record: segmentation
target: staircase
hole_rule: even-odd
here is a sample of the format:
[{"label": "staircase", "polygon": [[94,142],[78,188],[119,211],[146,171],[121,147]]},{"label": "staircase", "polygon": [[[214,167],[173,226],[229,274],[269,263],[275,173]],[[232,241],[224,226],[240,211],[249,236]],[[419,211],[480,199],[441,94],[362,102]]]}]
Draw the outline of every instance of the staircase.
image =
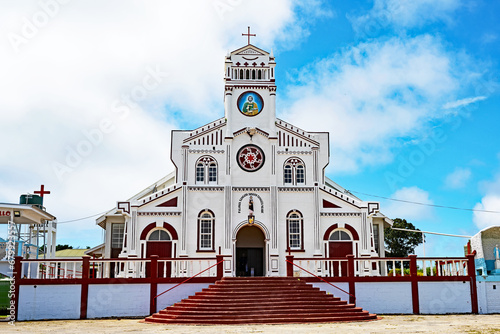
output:
[{"label": "staircase", "polygon": [[145,319],[146,322],[181,324],[258,324],[331,322],[373,320],[378,316],[330,295],[296,278],[280,277],[260,277],[256,278],[236,277],[226,277],[207,288]]}]

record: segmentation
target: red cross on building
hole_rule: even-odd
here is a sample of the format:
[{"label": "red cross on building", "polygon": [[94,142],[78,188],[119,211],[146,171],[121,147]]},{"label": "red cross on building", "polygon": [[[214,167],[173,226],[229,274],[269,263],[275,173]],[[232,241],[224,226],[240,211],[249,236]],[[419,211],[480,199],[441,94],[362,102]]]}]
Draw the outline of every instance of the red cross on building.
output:
[{"label": "red cross on building", "polygon": [[42,197],[44,197],[44,194],[50,194],[50,191],[45,191],[44,189],[44,185],[41,185],[41,189],[38,191],[34,191],[35,194],[39,194]]},{"label": "red cross on building", "polygon": [[248,36],[248,44],[250,44],[250,37],[252,36],[256,36],[256,34],[250,34],[250,28],[248,25],[248,33],[246,34],[243,33],[242,36]]}]

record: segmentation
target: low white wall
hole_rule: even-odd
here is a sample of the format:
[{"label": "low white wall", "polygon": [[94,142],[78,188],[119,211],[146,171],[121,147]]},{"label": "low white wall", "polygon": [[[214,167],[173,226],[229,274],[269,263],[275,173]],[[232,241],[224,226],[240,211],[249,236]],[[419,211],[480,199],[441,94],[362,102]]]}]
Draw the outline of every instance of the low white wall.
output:
[{"label": "low white wall", "polygon": [[[182,300],[190,296],[203,289],[208,287],[211,283],[185,283],[169,291],[162,295],[157,298],[157,312]],[[158,284],[157,293],[159,294],[167,290],[176,285],[177,284]]]},{"label": "low white wall", "polygon": [[[349,295],[339,290],[327,283],[321,282],[316,282],[311,284],[315,287],[317,287],[321,290],[331,294],[336,297],[340,297],[342,300],[349,301]],[[349,287],[348,283],[332,283],[332,284],[345,291],[349,292]]]},{"label": "low white wall", "polygon": [[483,314],[496,313],[500,313],[500,282],[492,282],[478,281],[477,284],[479,313]]},{"label": "low white wall", "polygon": [[130,317],[147,316],[150,312],[150,284],[90,284],[88,290],[87,318],[118,317]]},{"label": "low white wall", "polygon": [[371,313],[384,314],[413,314],[411,283],[409,282],[368,282],[364,283],[355,283],[356,295],[356,306],[361,307]]},{"label": "low white wall", "polygon": [[419,291],[420,313],[423,314],[435,314],[458,313],[471,313],[472,311],[470,288],[470,282],[419,282],[418,284]]},{"label": "low white wall", "polygon": [[8,261],[0,261],[0,273],[10,277],[12,277],[12,269],[10,269],[10,265]]},{"label": "low white wall", "polygon": [[27,320],[56,319],[80,319],[81,285],[21,285],[19,295],[18,316],[18,320],[22,321]]}]

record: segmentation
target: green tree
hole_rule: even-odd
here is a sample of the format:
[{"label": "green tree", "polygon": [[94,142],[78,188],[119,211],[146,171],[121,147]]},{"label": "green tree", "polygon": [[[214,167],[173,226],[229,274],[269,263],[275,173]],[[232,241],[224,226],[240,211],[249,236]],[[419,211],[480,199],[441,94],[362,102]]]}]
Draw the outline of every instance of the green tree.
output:
[{"label": "green tree", "polygon": [[[391,257],[406,257],[410,254],[414,254],[414,251],[417,246],[423,242],[423,237],[422,233],[416,232],[405,231],[395,230],[390,227],[385,229],[384,233],[385,237],[384,239],[387,252],[386,251],[386,256]],[[413,224],[408,222],[404,219],[396,218],[392,227],[395,228],[399,228],[411,230],[419,230]]]},{"label": "green tree", "polygon": [[66,244],[64,245],[59,244],[57,245],[56,246],[56,251],[67,249],[73,249],[73,246],[70,246]]}]

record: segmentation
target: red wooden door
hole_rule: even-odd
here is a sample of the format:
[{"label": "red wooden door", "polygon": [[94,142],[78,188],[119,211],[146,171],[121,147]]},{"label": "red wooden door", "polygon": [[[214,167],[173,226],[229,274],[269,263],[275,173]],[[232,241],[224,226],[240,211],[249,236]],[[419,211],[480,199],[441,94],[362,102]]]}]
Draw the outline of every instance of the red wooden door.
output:
[{"label": "red wooden door", "polygon": [[[148,259],[152,255],[157,255],[161,258],[171,257],[172,242],[168,241],[148,241],[146,247],[146,256]],[[158,277],[164,277],[164,263],[158,263]],[[150,263],[147,263],[146,268],[146,277],[151,277],[151,267]],[[171,263],[167,263],[166,273],[166,277],[171,277]]]},{"label": "red wooden door", "polygon": [[[353,254],[353,248],[352,241],[347,242],[345,241],[339,242],[341,241],[329,241],[329,257],[345,257],[348,255]],[[341,273],[339,270],[339,261],[333,261],[333,273],[335,277],[340,276],[344,277],[347,276],[347,261],[340,262]]]}]

